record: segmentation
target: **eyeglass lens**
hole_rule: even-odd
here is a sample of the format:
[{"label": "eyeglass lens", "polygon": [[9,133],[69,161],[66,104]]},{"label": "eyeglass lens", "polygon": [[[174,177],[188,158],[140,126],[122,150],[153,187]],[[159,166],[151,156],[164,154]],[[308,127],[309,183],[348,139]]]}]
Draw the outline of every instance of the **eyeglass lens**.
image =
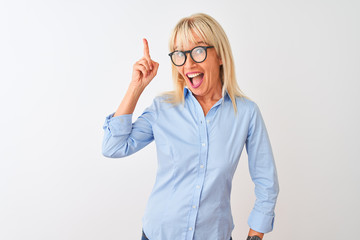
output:
[{"label": "eyeglass lens", "polygon": [[[191,56],[194,61],[199,63],[204,61],[206,57],[206,49],[201,47],[197,47],[193,49],[192,50],[190,53]],[[175,65],[182,65],[185,63],[186,57],[185,53],[180,51],[177,51],[172,54],[172,59]]]}]

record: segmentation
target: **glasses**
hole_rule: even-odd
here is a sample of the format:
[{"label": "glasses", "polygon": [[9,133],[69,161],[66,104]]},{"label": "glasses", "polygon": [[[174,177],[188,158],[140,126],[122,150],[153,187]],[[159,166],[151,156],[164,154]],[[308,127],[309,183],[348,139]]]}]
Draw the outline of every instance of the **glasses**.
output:
[{"label": "glasses", "polygon": [[184,65],[187,59],[187,53],[190,53],[190,56],[194,62],[199,63],[204,62],[207,56],[207,50],[208,48],[212,48],[215,46],[198,46],[188,51],[179,51],[177,50],[168,54],[170,56],[172,63],[176,66],[180,66]]}]

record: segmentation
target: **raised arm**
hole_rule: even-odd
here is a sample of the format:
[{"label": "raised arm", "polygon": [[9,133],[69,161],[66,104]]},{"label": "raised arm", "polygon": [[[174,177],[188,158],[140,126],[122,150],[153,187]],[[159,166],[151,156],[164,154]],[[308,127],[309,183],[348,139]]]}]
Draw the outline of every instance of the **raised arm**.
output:
[{"label": "raised arm", "polygon": [[156,75],[159,65],[158,63],[152,60],[150,56],[148,42],[144,37],[143,41],[144,47],[144,56],[138,61],[133,65],[133,69],[132,78],[128,89],[122,101],[114,115],[114,117],[126,114],[131,114],[133,113],[138,100],[143,91],[146,87]]},{"label": "raised arm", "polygon": [[132,115],[133,113],[139,98],[143,91],[150,82],[156,76],[159,64],[150,58],[148,43],[146,39],[143,39],[144,47],[144,56],[133,65],[133,72],[131,81],[128,89],[120,105],[115,113],[107,116],[103,127],[104,131],[104,137],[102,147],[102,152],[104,156],[114,158],[124,157],[130,155],[144,147],[153,140],[152,125],[151,123],[154,122],[155,115],[154,105],[146,109],[142,115],[132,124]]}]

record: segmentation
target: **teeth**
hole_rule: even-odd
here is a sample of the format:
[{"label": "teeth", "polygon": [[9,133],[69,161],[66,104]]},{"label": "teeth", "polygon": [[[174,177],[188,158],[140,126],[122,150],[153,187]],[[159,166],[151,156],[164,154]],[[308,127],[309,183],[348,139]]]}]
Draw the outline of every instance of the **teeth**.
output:
[{"label": "teeth", "polygon": [[186,75],[190,78],[193,78],[201,74],[202,73],[192,73],[194,74],[190,74]]}]

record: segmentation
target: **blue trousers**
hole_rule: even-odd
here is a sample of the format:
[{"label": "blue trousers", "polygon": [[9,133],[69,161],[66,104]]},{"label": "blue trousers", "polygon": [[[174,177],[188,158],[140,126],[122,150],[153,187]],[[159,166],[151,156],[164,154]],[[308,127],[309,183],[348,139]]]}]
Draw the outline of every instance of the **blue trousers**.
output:
[{"label": "blue trousers", "polygon": [[[149,240],[144,233],[145,232],[142,232],[142,236],[141,240]],[[229,239],[232,240],[232,237]]]}]

